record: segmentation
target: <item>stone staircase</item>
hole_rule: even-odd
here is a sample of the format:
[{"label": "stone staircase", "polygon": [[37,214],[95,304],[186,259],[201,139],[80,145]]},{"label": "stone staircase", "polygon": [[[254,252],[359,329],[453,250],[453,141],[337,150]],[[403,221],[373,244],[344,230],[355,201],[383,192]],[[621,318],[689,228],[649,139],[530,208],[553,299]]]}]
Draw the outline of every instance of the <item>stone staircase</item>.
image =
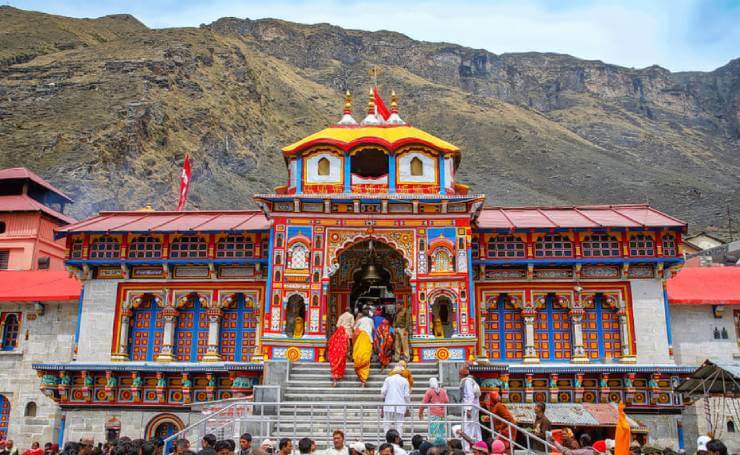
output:
[{"label": "stone staircase", "polygon": [[[377,408],[383,403],[380,391],[388,372],[381,373],[378,365],[372,365],[367,387],[362,388],[354,372],[351,362],[348,362],[345,379],[339,382],[336,387],[332,387],[328,363],[291,363],[287,383],[282,395],[281,418],[276,430],[278,435],[295,439],[307,436],[317,441],[320,448],[330,441],[332,432],[337,429],[344,430],[348,444],[359,440],[376,443],[384,440],[382,420]],[[427,420],[419,421],[417,414],[419,405],[428,386],[430,376],[438,377],[439,372],[438,363],[413,363],[409,365],[414,381],[411,399],[412,407],[410,416],[406,418],[403,433],[406,444],[410,445],[411,436],[418,433],[427,435]],[[290,402],[301,402],[302,406],[291,409]],[[316,404],[313,408],[305,406],[307,401]],[[366,406],[359,403],[371,403]]]}]

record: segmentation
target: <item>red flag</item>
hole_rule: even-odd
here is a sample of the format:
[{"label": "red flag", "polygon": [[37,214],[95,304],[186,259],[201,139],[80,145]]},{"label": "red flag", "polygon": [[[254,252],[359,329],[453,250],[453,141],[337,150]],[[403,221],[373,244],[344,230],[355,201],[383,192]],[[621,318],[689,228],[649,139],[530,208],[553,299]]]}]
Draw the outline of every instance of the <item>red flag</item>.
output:
[{"label": "red flag", "polygon": [[184,207],[186,202],[190,183],[191,171],[191,166],[189,157],[186,153],[180,178],[179,198],[177,207],[177,211],[182,211]]},{"label": "red flag", "polygon": [[384,120],[387,120],[390,116],[390,112],[378,92],[377,87],[373,88],[374,99],[374,103],[376,107],[376,113],[381,115]]}]

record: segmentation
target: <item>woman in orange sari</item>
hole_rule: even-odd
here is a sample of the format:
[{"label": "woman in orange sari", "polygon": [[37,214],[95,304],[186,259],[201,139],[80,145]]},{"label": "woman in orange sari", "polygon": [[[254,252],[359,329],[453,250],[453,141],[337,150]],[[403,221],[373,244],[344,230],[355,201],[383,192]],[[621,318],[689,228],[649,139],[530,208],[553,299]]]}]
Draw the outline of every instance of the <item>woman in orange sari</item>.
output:
[{"label": "woman in orange sari", "polygon": [[390,362],[394,351],[394,343],[393,336],[391,333],[390,325],[387,319],[383,319],[382,321],[376,329],[374,343],[374,349],[378,356],[378,359],[381,365],[381,373],[386,369]]},{"label": "woman in orange sari", "polygon": [[332,383],[332,387],[335,387],[338,381],[344,378],[347,360],[348,342],[348,336],[343,326],[338,326],[334,333],[330,338],[328,344],[328,359],[330,364]]}]

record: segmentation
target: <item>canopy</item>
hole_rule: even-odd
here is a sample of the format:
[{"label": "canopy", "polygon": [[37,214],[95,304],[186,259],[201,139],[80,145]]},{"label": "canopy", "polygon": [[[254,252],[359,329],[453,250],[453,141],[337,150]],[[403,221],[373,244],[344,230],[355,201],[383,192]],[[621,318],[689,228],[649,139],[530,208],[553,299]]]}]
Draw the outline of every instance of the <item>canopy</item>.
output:
[{"label": "canopy", "polygon": [[737,396],[740,394],[740,363],[736,362],[717,362],[706,359],[704,363],[676,388],[676,392],[685,393],[691,395],[700,395],[709,394]]},{"label": "canopy", "polygon": [[740,266],[727,266],[725,267],[684,267],[673,277],[667,281],[667,290],[670,304],[740,305]]},{"label": "canopy", "polygon": [[0,302],[52,301],[78,300],[81,292],[81,284],[79,280],[68,272],[64,271],[31,270],[27,271],[0,271]]},{"label": "canopy", "polygon": [[[575,427],[615,427],[618,419],[618,411],[615,405],[607,403],[547,403],[545,414],[553,425]],[[507,403],[508,408],[516,419],[518,424],[533,425],[535,420],[534,404]],[[639,430],[643,427],[636,421],[628,416],[628,421],[632,429]]]}]

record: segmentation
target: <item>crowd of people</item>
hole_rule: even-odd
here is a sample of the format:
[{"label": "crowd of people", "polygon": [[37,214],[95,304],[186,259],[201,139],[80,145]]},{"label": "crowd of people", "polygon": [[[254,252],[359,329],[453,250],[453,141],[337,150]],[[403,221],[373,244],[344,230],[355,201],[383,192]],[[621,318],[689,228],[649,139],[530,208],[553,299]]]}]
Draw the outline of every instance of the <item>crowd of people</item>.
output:
[{"label": "crowd of people", "polygon": [[[431,441],[419,434],[413,436],[408,447],[397,430],[391,429],[386,432],[384,442],[378,446],[360,441],[348,443],[343,432],[339,430],[333,432],[331,442],[327,448],[319,449],[313,439],[305,437],[295,441],[287,437],[274,441],[267,439],[253,445],[252,436],[246,432],[239,438],[238,443],[231,439],[218,439],[214,434],[206,434],[194,448],[187,439],[176,439],[167,450],[161,437],[148,440],[123,437],[114,441],[96,444],[92,438],[83,438],[78,442],[67,442],[60,455],[166,455],[205,455],[435,455],[502,455],[511,453],[504,442],[498,438],[474,441],[461,430],[457,431],[457,438],[442,440],[436,438]],[[562,455],[614,455],[614,443],[610,440],[592,441],[588,434],[584,432],[576,442],[564,437],[562,443],[549,439]],[[37,442],[20,454],[11,441],[1,441],[0,455],[56,455],[60,453],[57,445],[48,443],[42,449]],[[720,440],[702,436],[697,441],[697,455],[728,455],[728,449]],[[630,449],[630,455],[676,455],[681,452],[647,446],[642,447],[634,441]],[[464,448],[467,441],[469,448]],[[546,453],[543,448],[539,453]]]}]

